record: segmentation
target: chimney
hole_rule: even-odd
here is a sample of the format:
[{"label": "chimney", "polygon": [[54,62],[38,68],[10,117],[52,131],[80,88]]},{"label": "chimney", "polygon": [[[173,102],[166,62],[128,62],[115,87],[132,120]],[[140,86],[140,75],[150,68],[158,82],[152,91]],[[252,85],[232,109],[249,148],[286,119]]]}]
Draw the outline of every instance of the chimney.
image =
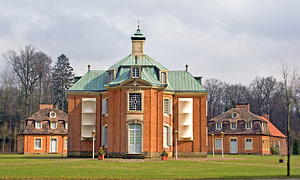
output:
[{"label": "chimney", "polygon": [[263,114],[262,116],[268,120],[270,120],[270,115],[268,114]]},{"label": "chimney", "polygon": [[40,104],[39,107],[40,107],[39,110],[48,108],[51,109],[53,108],[53,104]]},{"label": "chimney", "polygon": [[240,104],[236,104],[236,108],[239,108],[244,109],[248,111],[250,111],[250,104],[248,103],[238,103]]},{"label": "chimney", "polygon": [[186,64],[185,67],[186,67],[186,71],[188,71],[188,64]]},{"label": "chimney", "polygon": [[90,70],[91,65],[89,63],[88,65],[88,73]]}]

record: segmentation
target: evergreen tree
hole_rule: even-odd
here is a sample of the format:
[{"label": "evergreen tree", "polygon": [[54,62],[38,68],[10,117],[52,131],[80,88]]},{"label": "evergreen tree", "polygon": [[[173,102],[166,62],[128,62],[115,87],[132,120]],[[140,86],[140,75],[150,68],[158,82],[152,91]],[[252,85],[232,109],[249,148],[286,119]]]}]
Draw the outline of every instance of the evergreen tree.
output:
[{"label": "evergreen tree", "polygon": [[67,97],[66,90],[70,88],[73,84],[74,83],[74,79],[73,68],[70,66],[69,59],[63,54],[58,57],[58,58],[53,69],[52,74],[52,79],[54,95],[54,104],[58,106],[58,108],[62,110],[63,111],[67,112],[67,106],[68,108],[67,101]]},{"label": "evergreen tree", "polygon": [[298,139],[294,139],[293,142],[293,155],[298,155],[299,153],[299,148]]}]

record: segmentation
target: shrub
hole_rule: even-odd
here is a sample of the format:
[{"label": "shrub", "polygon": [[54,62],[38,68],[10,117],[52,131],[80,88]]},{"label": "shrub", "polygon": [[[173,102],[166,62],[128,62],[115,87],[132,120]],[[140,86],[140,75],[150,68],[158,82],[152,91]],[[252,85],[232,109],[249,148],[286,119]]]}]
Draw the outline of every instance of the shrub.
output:
[{"label": "shrub", "polygon": [[272,146],[271,149],[271,154],[274,155],[278,155],[279,153],[279,148],[276,146]]},{"label": "shrub", "polygon": [[160,156],[164,156],[168,157],[168,153],[164,150],[163,151],[160,155]]}]

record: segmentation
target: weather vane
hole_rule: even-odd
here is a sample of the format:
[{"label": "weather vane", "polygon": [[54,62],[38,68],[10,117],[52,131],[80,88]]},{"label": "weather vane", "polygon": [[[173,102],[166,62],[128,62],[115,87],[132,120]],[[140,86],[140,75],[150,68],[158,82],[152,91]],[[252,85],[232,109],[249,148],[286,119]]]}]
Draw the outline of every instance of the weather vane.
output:
[{"label": "weather vane", "polygon": [[140,20],[138,20],[138,27],[139,29]]}]

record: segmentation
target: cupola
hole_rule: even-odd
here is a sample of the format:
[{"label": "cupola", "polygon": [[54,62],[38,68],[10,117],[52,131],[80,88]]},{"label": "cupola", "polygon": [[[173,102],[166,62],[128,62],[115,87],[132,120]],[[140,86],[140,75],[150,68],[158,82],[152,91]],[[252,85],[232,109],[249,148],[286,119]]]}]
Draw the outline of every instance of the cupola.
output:
[{"label": "cupola", "polygon": [[144,46],[146,38],[147,37],[144,37],[140,29],[138,24],[138,28],[135,34],[131,37],[132,43],[132,54],[144,54]]}]

